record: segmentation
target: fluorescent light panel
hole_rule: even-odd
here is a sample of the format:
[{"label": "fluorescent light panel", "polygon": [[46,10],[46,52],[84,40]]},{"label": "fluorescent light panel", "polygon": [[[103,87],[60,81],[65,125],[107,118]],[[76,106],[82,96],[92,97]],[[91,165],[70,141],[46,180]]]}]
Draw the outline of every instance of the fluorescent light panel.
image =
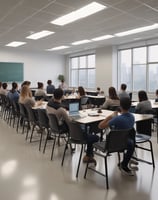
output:
[{"label": "fluorescent light panel", "polygon": [[73,42],[72,45],[78,45],[88,43],[92,42],[89,40],[81,40],[79,41]]},{"label": "fluorescent light panel", "polygon": [[55,33],[47,30],[43,30],[43,31],[32,34],[29,36],[25,38],[36,40],[47,36],[48,36],[52,34],[53,34]]},{"label": "fluorescent light panel", "polygon": [[92,39],[92,41],[97,41],[109,39],[115,37],[112,35],[106,35],[98,37]]},{"label": "fluorescent light panel", "polygon": [[59,47],[50,48],[52,49],[47,49],[47,51],[52,51],[64,49],[69,48],[69,46],[57,46]]},{"label": "fluorescent light panel", "polygon": [[146,26],[134,29],[123,32],[117,33],[113,35],[120,37],[133,34],[147,31],[151,30],[156,29],[158,28],[158,23],[155,23],[155,24],[148,26]]},{"label": "fluorescent light panel", "polygon": [[14,47],[18,47],[23,45],[27,43],[26,42],[14,41],[10,43],[9,43],[6,45],[4,46]]},{"label": "fluorescent light panel", "polygon": [[100,11],[106,8],[107,8],[107,7],[103,5],[96,2],[93,2],[79,9],[68,14],[58,18],[50,22],[53,24],[59,25],[62,26],[75,21],[79,19],[84,18]]}]

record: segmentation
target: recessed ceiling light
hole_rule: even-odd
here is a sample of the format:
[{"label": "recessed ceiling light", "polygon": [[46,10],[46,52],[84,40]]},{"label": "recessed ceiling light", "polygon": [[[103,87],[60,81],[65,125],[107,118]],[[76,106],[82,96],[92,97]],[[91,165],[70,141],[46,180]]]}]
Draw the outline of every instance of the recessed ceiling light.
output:
[{"label": "recessed ceiling light", "polygon": [[81,40],[79,41],[73,42],[72,45],[78,45],[88,43],[92,42],[89,40]]},{"label": "recessed ceiling light", "polygon": [[9,43],[6,45],[4,46],[14,47],[18,47],[23,45],[27,43],[26,42],[14,41],[10,43]]},{"label": "recessed ceiling light", "polygon": [[30,39],[36,40],[47,36],[48,36],[52,34],[53,34],[55,33],[50,31],[44,30],[43,31],[32,34],[29,36],[25,38]]},{"label": "recessed ceiling light", "polygon": [[142,32],[151,30],[156,29],[158,28],[158,23],[155,23],[155,24],[148,26],[146,26],[134,29],[123,32],[117,33],[113,35],[120,37],[133,34]]},{"label": "recessed ceiling light", "polygon": [[93,41],[97,41],[109,39],[115,37],[112,35],[106,35],[98,37],[92,39]]},{"label": "recessed ceiling light", "polygon": [[50,49],[46,49],[46,51],[52,51],[64,49],[69,48],[69,46],[57,46],[59,47],[55,47]]},{"label": "recessed ceiling light", "polygon": [[135,38],[132,40],[139,40],[143,38],[141,38]]},{"label": "recessed ceiling light", "polygon": [[107,8],[107,7],[103,5],[96,2],[93,2],[79,9],[68,14],[58,18],[50,22],[51,23],[53,24],[62,26],[77,20],[83,18],[84,18],[100,11],[106,8]]}]

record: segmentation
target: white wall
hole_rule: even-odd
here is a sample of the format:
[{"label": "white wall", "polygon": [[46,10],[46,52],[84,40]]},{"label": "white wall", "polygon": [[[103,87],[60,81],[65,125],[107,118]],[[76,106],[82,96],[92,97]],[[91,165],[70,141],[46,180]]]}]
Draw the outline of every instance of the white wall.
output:
[{"label": "white wall", "polygon": [[108,93],[108,88],[113,85],[112,76],[113,76],[112,71],[113,73],[113,49],[111,46],[109,47],[100,48],[96,49],[96,87],[101,87],[102,90],[104,90],[106,96]]},{"label": "white wall", "polygon": [[61,74],[65,74],[65,56],[57,55],[50,52],[43,52],[39,53],[35,52],[21,52],[17,50],[0,50],[0,62],[20,62],[24,63],[24,80],[28,80],[31,81],[31,87],[37,87],[37,81],[39,81],[43,82],[45,86],[48,79],[51,79],[56,87],[59,85],[59,81],[57,79],[58,75]]}]

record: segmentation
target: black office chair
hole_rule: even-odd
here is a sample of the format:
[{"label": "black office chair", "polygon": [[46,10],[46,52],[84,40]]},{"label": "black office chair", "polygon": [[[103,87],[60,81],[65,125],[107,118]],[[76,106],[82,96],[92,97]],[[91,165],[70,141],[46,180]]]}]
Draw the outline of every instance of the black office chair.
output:
[{"label": "black office chair", "polygon": [[30,129],[30,125],[27,111],[24,105],[25,104],[17,103],[19,104],[20,114],[20,124],[22,127],[22,134],[23,134],[25,130],[25,126],[27,129],[27,133],[26,134],[27,136]]},{"label": "black office chair", "polygon": [[41,129],[41,134],[39,146],[39,150],[40,152],[42,140],[43,138],[43,134],[45,131],[46,130],[47,131],[47,135],[50,135],[50,132],[49,119],[48,117],[45,109],[39,109],[37,110],[38,114],[38,117],[39,125]]},{"label": "black office chair", "polygon": [[51,161],[53,158],[54,150],[56,142],[56,139],[58,139],[58,145],[60,145],[60,138],[63,138],[66,142],[66,140],[68,136],[68,128],[67,128],[65,123],[65,126],[60,126],[58,122],[57,118],[55,114],[48,114],[49,122],[50,130],[51,131],[47,133],[47,137],[46,138],[44,147],[43,152],[44,153],[45,153],[45,149],[46,149],[47,142],[50,138],[50,136],[52,140],[54,140],[52,148],[51,157]]},{"label": "black office chair", "polygon": [[[35,127],[41,128],[39,126],[39,124],[37,112],[37,110],[32,109],[32,107],[30,105],[24,104],[24,106],[26,109],[28,116],[28,120],[30,125],[30,129],[32,127],[30,139],[30,142],[32,142],[33,134],[35,130]],[[26,141],[28,138],[28,133],[30,132],[27,132],[26,137]]]},{"label": "black office chair", "polygon": [[80,124],[76,123],[73,121],[72,121],[68,123],[69,131],[69,136],[67,141],[65,147],[64,151],[61,165],[63,166],[65,157],[66,151],[67,150],[69,145],[70,145],[70,148],[72,151],[71,146],[73,144],[82,146],[81,147],[80,154],[78,162],[78,165],[76,173],[76,179],[78,176],[80,165],[81,160],[83,151],[84,150],[84,146],[86,143],[84,135],[85,135],[85,134],[81,128]]},{"label": "black office chair", "polygon": [[81,97],[80,102],[81,109],[87,108],[88,101],[88,97]]},{"label": "black office chair", "polygon": [[15,122],[17,118],[17,122],[16,129],[17,133],[18,133],[20,118],[20,111],[19,104],[17,102],[13,101],[12,103],[13,115],[13,129],[15,124]]},{"label": "black office chair", "polygon": [[114,111],[118,111],[120,108],[120,106],[116,105],[112,105],[114,106],[110,106],[109,105],[108,110]]},{"label": "black office chair", "polygon": [[111,155],[113,154],[111,153],[118,153],[118,160],[120,165],[120,153],[124,152],[127,148],[128,140],[130,138],[134,139],[135,135],[135,131],[134,129],[130,129],[128,130],[111,130],[106,136],[106,140],[101,142],[98,142],[93,145],[94,149],[95,149],[94,154],[103,158],[104,158],[105,164],[105,174],[104,174],[101,172],[96,170],[96,169],[89,166],[89,163],[87,163],[85,171],[84,178],[86,178],[87,173],[88,169],[89,169],[105,177],[106,179],[106,185],[107,189],[109,189],[108,172],[107,157]]},{"label": "black office chair", "polygon": [[[154,154],[153,151],[152,143],[151,139],[152,133],[152,124],[153,120],[151,119],[147,120],[138,122],[136,122],[136,145],[135,147],[139,149],[141,149],[147,151],[151,153],[151,162],[143,159],[142,158],[134,157],[132,157],[138,161],[141,161],[146,163],[149,164],[153,165],[153,168],[155,168]],[[149,148],[141,146],[140,144],[144,144],[142,143],[147,143],[149,144]]]}]

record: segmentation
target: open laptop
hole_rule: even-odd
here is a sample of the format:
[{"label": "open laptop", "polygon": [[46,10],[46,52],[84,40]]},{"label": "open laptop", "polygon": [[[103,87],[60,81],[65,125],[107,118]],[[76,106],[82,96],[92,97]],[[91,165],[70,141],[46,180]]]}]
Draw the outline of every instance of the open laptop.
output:
[{"label": "open laptop", "polygon": [[79,102],[70,102],[69,105],[69,116],[76,119],[81,117],[79,111]]}]

